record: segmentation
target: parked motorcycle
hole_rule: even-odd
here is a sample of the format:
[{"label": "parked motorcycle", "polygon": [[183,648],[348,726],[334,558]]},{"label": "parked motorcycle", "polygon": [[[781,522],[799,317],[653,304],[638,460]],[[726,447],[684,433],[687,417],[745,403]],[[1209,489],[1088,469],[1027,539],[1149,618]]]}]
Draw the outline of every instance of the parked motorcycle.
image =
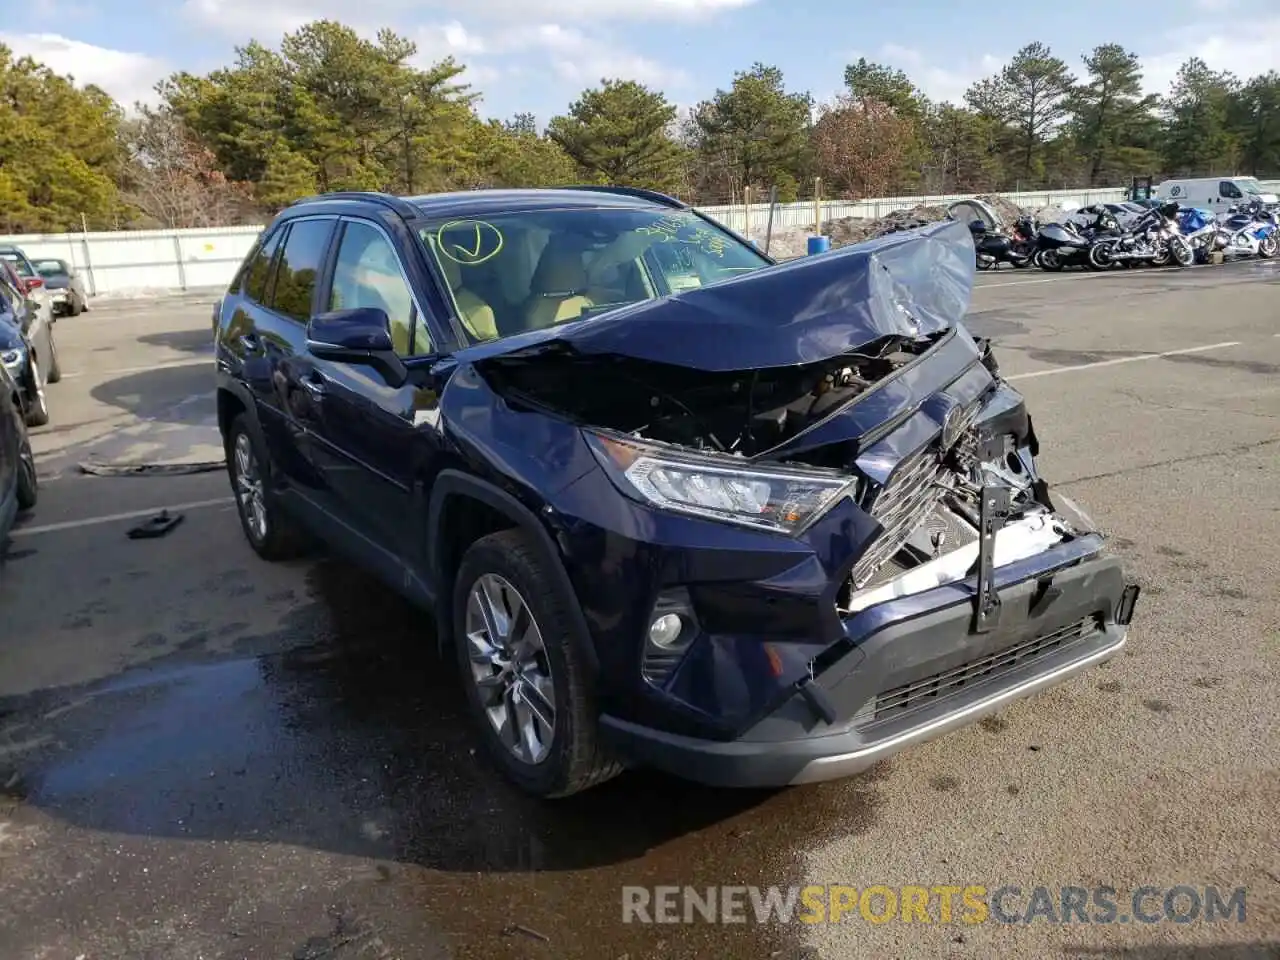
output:
[{"label": "parked motorcycle", "polygon": [[1028,250],[1026,241],[1020,236],[1016,227],[1013,235],[989,229],[986,223],[978,218],[968,224],[975,246],[976,265],[979,270],[995,269],[1001,263],[1010,263],[1019,269],[1031,265],[1033,250]]},{"label": "parked motorcycle", "polygon": [[1211,211],[1192,207],[1180,208],[1176,218],[1179,231],[1192,250],[1195,263],[1202,264],[1208,262],[1209,253],[1216,245],[1220,229],[1219,224]]},{"label": "parked motorcycle", "polygon": [[1229,208],[1224,220],[1219,221],[1213,243],[1213,249],[1220,250],[1225,256],[1233,257],[1257,256],[1263,258],[1275,258],[1280,239],[1277,234],[1276,214],[1263,204],[1256,201],[1250,205]]},{"label": "parked motorcycle", "polygon": [[1033,258],[1036,265],[1045,271],[1058,272],[1069,266],[1089,266],[1088,255],[1090,240],[1081,229],[1073,224],[1051,223],[1040,227],[1036,235],[1036,248]]},{"label": "parked motorcycle", "polygon": [[1168,203],[1144,213],[1126,228],[1101,230],[1093,236],[1088,253],[1090,264],[1100,270],[1129,265],[1146,264],[1161,266],[1173,263],[1181,267],[1194,263],[1194,252],[1179,230],[1175,219],[1180,209],[1176,203]]}]

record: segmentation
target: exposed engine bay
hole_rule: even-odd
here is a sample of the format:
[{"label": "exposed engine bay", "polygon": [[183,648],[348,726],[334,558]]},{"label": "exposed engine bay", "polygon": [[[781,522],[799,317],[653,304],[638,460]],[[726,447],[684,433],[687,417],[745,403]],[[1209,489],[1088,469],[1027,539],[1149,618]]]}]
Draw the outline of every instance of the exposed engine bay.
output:
[{"label": "exposed engine bay", "polygon": [[[707,371],[613,355],[581,356],[571,350],[541,351],[534,357],[506,356],[485,365],[485,376],[506,399],[568,417],[585,427],[609,429],[633,438],[732,462],[832,469],[856,474],[848,443],[817,445],[797,453],[773,452],[852,402],[881,381],[926,354],[941,337],[884,336],[856,350],[816,363],[750,371]],[[980,342],[984,363],[996,382],[936,441],[902,459],[882,485],[863,478],[857,501],[883,528],[854,565],[835,600],[843,614],[972,576],[981,562],[995,568],[1033,555],[1093,529],[1092,523],[1065,498],[1056,506],[1035,467],[1038,445],[1021,401],[1002,383],[986,342]],[[1013,417],[984,418],[984,405],[999,388],[1016,397]],[[992,491],[999,491],[999,504],[982,504]],[[983,529],[990,532],[990,543],[980,552]]]},{"label": "exposed engine bay", "polygon": [[936,338],[911,339],[888,335],[858,350],[817,363],[752,371],[711,372],[618,356],[579,357],[568,351],[553,354],[545,351],[532,360],[507,357],[488,368],[495,388],[506,395],[567,416],[585,425],[609,428],[635,437],[699,451],[759,457],[808,428],[928,350]]}]

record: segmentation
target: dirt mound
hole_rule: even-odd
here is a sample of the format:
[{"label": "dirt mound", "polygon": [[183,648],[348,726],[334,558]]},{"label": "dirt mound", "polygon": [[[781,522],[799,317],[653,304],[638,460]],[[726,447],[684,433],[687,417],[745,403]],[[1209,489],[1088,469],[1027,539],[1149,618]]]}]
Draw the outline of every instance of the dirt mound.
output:
[{"label": "dirt mound", "polygon": [[[946,219],[948,215],[946,206],[921,204],[908,209],[897,209],[880,218],[850,217],[838,218],[822,223],[822,233],[830,238],[832,248],[839,248],[900,231],[918,228]],[[800,228],[788,228],[774,233],[770,247],[770,254],[778,259],[788,259],[807,255],[807,241],[810,231]],[[1003,197],[984,195],[977,198],[992,207],[1005,229],[1011,229],[1015,221],[1026,214],[1022,207]]]},{"label": "dirt mound", "polygon": [[913,229],[946,219],[947,212],[945,207],[930,205],[918,205],[909,209],[895,210],[880,218],[870,218],[850,217],[833,220],[823,225],[823,233],[831,238],[833,247],[839,247],[860,242],[904,230]]},{"label": "dirt mound", "polygon": [[979,195],[976,199],[981,200],[991,207],[1005,228],[1010,230],[1016,220],[1025,215],[1026,211],[1017,204],[1003,197],[991,195]]}]

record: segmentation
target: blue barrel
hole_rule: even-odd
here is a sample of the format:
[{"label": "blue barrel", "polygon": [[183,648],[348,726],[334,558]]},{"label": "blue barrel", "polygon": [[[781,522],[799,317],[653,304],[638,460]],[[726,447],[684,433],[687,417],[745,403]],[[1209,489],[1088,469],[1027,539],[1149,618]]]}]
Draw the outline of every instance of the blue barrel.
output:
[{"label": "blue barrel", "polygon": [[817,235],[815,236],[809,236],[807,240],[807,251],[808,255],[820,254],[830,250],[830,238],[823,235]]}]

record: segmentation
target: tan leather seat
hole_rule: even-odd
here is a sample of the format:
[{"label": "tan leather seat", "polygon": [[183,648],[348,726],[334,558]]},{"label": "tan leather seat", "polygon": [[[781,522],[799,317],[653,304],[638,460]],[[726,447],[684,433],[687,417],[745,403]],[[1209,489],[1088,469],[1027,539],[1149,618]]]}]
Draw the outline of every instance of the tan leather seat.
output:
[{"label": "tan leather seat", "polygon": [[438,257],[458,310],[460,319],[469,334],[478,341],[492,340],[499,336],[493,309],[481,298],[463,286],[463,275],[462,268],[458,263],[446,256]]},{"label": "tan leather seat", "polygon": [[529,329],[540,329],[577,318],[595,303],[586,293],[588,278],[579,251],[554,245],[554,239],[544,250],[531,281],[531,298],[526,313],[526,324]]}]

